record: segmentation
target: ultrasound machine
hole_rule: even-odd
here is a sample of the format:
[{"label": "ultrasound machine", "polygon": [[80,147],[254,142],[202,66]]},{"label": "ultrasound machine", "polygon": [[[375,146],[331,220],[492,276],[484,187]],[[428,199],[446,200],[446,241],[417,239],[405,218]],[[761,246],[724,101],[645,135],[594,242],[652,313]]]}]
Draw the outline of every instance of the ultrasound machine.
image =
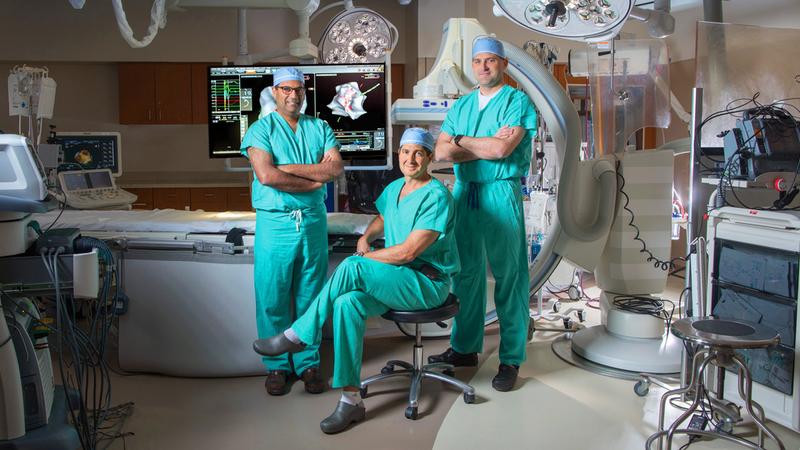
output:
[{"label": "ultrasound machine", "polygon": [[122,174],[120,133],[115,132],[59,132],[49,140],[58,147],[58,183],[61,189],[55,195],[73,209],[130,209],[137,196],[116,186],[114,179]]}]

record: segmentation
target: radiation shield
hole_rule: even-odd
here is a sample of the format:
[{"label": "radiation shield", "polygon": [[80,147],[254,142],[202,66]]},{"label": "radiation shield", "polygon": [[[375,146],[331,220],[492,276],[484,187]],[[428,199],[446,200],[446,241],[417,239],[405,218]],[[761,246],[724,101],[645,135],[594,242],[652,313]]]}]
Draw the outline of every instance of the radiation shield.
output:
[{"label": "radiation shield", "polygon": [[668,128],[670,120],[669,57],[664,40],[644,39],[614,41],[589,45],[587,53],[592,110],[594,155],[599,156],[624,151],[630,138],[636,131],[645,127]]}]

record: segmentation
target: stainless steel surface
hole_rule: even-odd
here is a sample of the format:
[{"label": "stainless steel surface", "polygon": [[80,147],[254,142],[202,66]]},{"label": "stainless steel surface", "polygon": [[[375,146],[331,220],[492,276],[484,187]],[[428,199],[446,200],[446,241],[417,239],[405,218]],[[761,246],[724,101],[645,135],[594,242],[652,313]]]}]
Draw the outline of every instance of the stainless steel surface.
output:
[{"label": "stainless steel surface", "polygon": [[[671,333],[685,341],[700,345],[690,366],[691,381],[680,388],[667,391],[660,399],[659,408],[658,430],[646,440],[646,449],[650,449],[657,439],[659,450],[672,448],[673,437],[677,434],[700,435],[712,438],[719,438],[748,448],[763,449],[765,434],[775,441],[781,450],[785,448],[782,442],[765,424],[763,408],[752,400],[752,380],[750,372],[742,359],[734,353],[734,349],[761,348],[777,344],[779,337],[777,332],[763,325],[742,321],[716,319],[712,317],[682,318],[672,324]],[[757,444],[732,433],[717,429],[695,433],[694,429],[678,428],[701,407],[705,416],[707,391],[705,384],[706,370],[710,365],[714,365],[718,371],[724,371],[724,367],[732,367],[738,369],[738,392],[744,402],[744,406],[757,427],[758,439]],[[673,396],[683,399],[691,395],[693,401],[668,428],[664,426],[666,405]],[[717,376],[715,403],[722,403],[723,386],[720,380],[724,377]],[[715,408],[712,400],[710,415],[714,417],[723,416],[731,412]],[[731,418],[731,424],[740,421],[739,417]]]},{"label": "stainless steel surface", "polygon": [[780,338],[776,331],[764,325],[736,320],[716,319],[712,317],[698,317],[696,318],[686,318],[673,322],[670,332],[681,339],[698,344],[719,347],[739,349],[756,348],[762,348],[777,344]]}]

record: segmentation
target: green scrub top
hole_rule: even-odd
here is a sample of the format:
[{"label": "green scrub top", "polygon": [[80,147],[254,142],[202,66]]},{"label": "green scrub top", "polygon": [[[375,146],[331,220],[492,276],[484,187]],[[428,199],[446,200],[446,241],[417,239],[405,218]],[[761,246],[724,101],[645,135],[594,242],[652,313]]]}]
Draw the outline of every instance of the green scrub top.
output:
[{"label": "green scrub top", "polygon": [[505,84],[481,111],[479,107],[479,89],[458,99],[447,114],[441,129],[452,136],[461,135],[473,137],[491,137],[503,126],[515,127],[520,126],[527,131],[519,144],[508,157],[498,160],[478,160],[455,164],[454,168],[457,181],[488,182],[504,179],[517,178],[527,175],[532,151],[532,141],[537,129],[535,109],[525,93]]},{"label": "green scrub top", "polygon": [[376,201],[376,205],[384,220],[384,229],[385,243],[387,247],[403,243],[413,230],[432,230],[440,233],[436,241],[432,244],[408,266],[416,268],[426,263],[432,266],[441,273],[451,276],[456,274],[461,269],[454,235],[455,217],[454,201],[448,189],[434,178],[424,186],[399,199],[400,194],[405,182],[403,177],[389,184]]},{"label": "green scrub top", "polygon": [[[332,130],[326,121],[302,114],[299,116],[296,133],[282,116],[276,112],[272,112],[251,125],[243,138],[240,151],[247,158],[247,148],[254,147],[271,153],[275,166],[291,164],[315,164],[320,162],[325,152],[332,148],[340,148]],[[252,185],[252,203],[254,208],[269,211],[284,211],[315,208],[324,203],[326,195],[325,186],[313,191],[293,193],[281,191],[272,187],[261,184],[256,177]]]}]

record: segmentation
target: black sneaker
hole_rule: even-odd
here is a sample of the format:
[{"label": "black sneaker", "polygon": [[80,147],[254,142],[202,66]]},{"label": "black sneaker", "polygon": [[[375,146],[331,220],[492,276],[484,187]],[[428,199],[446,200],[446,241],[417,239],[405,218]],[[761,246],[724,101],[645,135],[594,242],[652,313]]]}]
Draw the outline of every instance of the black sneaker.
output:
[{"label": "black sneaker", "polygon": [[464,354],[456,352],[452,348],[448,348],[445,352],[437,355],[432,355],[428,357],[428,363],[445,363],[453,365],[455,367],[474,367],[478,365],[478,358],[477,353],[470,353]]},{"label": "black sneaker", "polygon": [[509,365],[501,363],[497,374],[492,381],[492,386],[496,391],[505,392],[512,390],[517,379],[519,366],[513,365]]}]

